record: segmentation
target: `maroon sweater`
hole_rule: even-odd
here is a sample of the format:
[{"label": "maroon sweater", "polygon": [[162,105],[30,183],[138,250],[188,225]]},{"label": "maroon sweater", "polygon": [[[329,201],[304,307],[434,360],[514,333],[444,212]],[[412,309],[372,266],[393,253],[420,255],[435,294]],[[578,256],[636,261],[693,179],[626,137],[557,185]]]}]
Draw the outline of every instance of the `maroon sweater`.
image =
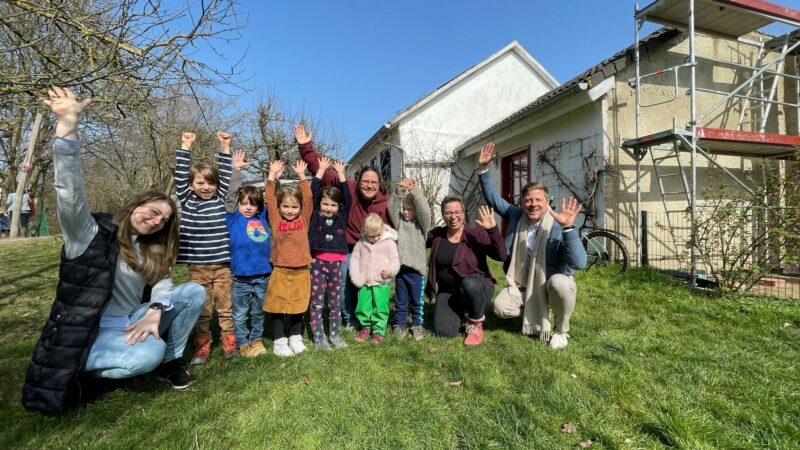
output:
[{"label": "maroon sweater", "polygon": [[[348,246],[351,251],[360,238],[364,220],[369,213],[377,213],[385,223],[391,226],[392,222],[387,210],[389,195],[386,187],[381,185],[379,191],[373,200],[364,199],[357,191],[357,182],[351,178],[346,181],[346,186],[342,186],[339,180],[337,172],[330,167],[324,174],[321,182],[322,186],[335,186],[348,189],[353,200],[348,217],[346,229],[346,235]],[[306,163],[310,172],[315,175],[319,168],[319,156],[312,142],[298,145],[301,157]]]},{"label": "maroon sweater", "polygon": [[[495,281],[490,272],[486,258],[489,257],[498,261],[504,261],[508,258],[508,254],[503,237],[497,226],[488,230],[465,224],[460,240],[456,248],[453,260],[452,268],[459,276],[463,278],[469,275],[481,275],[490,286],[494,286]],[[436,259],[441,241],[447,238],[447,227],[437,227],[429,232],[426,243],[426,247],[431,249],[429,260],[429,271],[425,291],[430,299],[435,298],[436,288],[436,275],[438,271]]]}]

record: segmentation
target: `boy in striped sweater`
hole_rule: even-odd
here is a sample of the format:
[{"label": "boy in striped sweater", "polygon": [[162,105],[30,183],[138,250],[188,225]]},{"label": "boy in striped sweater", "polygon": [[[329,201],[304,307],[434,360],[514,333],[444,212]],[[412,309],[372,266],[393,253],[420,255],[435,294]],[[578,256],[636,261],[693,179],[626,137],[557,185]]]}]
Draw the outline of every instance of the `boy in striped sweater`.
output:
[{"label": "boy in striped sweater", "polygon": [[211,343],[210,323],[212,314],[212,296],[215,303],[222,336],[222,344],[226,359],[240,356],[236,346],[232,315],[229,236],[226,221],[225,201],[231,175],[230,134],[218,130],[216,134],[220,144],[220,151],[217,155],[218,169],[202,162],[190,166],[190,151],[195,138],[195,133],[183,132],[181,140],[181,149],[176,151],[176,161],[175,180],[176,192],[181,204],[180,233],[180,245],[177,263],[187,263],[189,279],[202,285],[206,291],[206,301],[202,312],[194,328],[196,351],[191,364],[204,364],[208,360]]}]

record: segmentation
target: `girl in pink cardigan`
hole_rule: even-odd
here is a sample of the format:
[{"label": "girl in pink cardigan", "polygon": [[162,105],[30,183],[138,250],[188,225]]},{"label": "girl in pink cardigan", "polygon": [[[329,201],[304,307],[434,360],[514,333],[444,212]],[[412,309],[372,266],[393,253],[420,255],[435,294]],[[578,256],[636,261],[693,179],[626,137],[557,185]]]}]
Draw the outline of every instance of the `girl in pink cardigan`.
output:
[{"label": "girl in pink cardigan", "polygon": [[365,219],[360,240],[356,244],[352,252],[349,271],[351,280],[355,286],[359,288],[357,306],[355,312],[356,316],[362,327],[355,339],[359,342],[367,340],[372,333],[373,343],[378,344],[383,342],[389,315],[389,302],[391,282],[400,269],[399,256],[396,243],[397,235],[396,231],[384,223],[378,214],[371,213]]}]

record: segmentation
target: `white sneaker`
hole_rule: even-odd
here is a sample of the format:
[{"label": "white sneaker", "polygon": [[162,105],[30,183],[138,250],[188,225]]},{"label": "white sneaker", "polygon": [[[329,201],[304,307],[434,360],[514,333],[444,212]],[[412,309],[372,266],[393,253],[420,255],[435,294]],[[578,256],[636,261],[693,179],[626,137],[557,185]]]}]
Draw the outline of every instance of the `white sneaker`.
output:
[{"label": "white sneaker", "polygon": [[303,342],[301,335],[294,335],[289,337],[288,342],[288,346],[294,354],[299,354],[306,351],[307,349]]},{"label": "white sneaker", "polygon": [[291,349],[288,344],[288,339],[284,337],[285,338],[275,339],[273,347],[273,354],[277,356],[284,357],[289,357],[294,356],[295,353]]},{"label": "white sneaker", "polygon": [[550,349],[556,350],[561,349],[567,347],[568,343],[568,339],[569,337],[568,333],[558,332],[553,333],[549,342]]}]

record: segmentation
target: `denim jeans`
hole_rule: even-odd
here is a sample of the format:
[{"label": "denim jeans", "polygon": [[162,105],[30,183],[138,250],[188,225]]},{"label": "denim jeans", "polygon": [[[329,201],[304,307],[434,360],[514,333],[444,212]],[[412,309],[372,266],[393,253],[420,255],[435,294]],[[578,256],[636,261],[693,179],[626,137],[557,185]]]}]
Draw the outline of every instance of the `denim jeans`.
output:
[{"label": "denim jeans", "polygon": [[[240,348],[262,337],[264,330],[264,316],[263,305],[270,278],[269,275],[258,275],[254,276],[234,276],[233,281],[232,293],[234,332],[236,339],[236,345]],[[248,330],[248,309],[250,318],[250,327]]]},{"label": "denim jeans", "polygon": [[[162,363],[182,357],[189,335],[199,316],[205,302],[205,290],[198,284],[189,282],[174,288],[172,295],[172,309],[162,311],[159,326],[159,335],[168,334],[165,339],[156,339],[151,335],[143,342],[136,342],[133,346],[124,342],[128,333],[117,327],[100,327],[97,336],[90,350],[86,364],[83,370],[98,378],[112,378],[116,379],[127,378],[151,372]],[[148,310],[150,303],[145,303],[138,307],[130,316],[130,324],[141,319]]]},{"label": "denim jeans", "polygon": [[344,303],[341,316],[344,326],[349,327],[356,327],[357,321],[355,311],[358,301],[358,288],[355,287],[350,280],[349,275],[349,266],[352,253],[350,251],[347,255],[346,261],[341,263],[342,285],[342,294],[344,299]]}]

